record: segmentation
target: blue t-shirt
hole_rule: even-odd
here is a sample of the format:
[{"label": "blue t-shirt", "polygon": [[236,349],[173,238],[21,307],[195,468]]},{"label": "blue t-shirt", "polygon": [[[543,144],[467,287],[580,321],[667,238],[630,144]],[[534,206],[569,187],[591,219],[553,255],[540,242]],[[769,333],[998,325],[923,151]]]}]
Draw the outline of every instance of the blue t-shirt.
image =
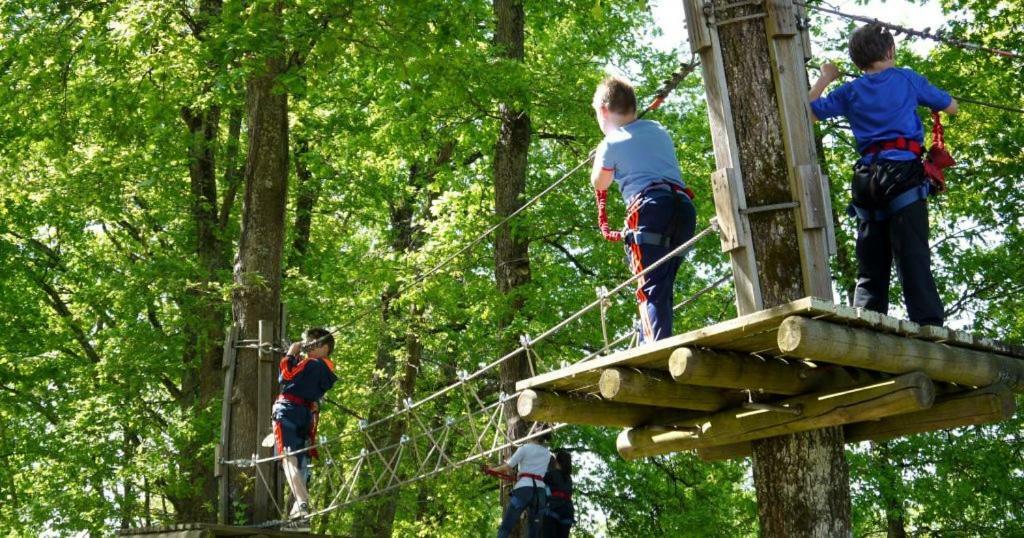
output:
[{"label": "blue t-shirt", "polygon": [[636,120],[617,129],[606,137],[597,148],[595,162],[605,170],[614,170],[614,180],[618,185],[624,201],[628,204],[630,199],[652,184],[669,182],[684,187],[673,141],[665,128],[659,123],[648,120]]},{"label": "blue t-shirt", "polygon": [[[909,69],[892,67],[878,73],[866,74],[840,86],[826,96],[811,102],[812,113],[820,120],[841,116],[848,118],[857,143],[858,152],[863,153],[871,144],[901,137],[923,142],[923,126],[915,110],[919,106],[925,106],[934,111],[945,109],[953,101],[949,94],[935,87],[924,77]],[[878,154],[879,158],[893,160],[910,160],[918,157],[913,153],[905,150],[889,149]]]}]

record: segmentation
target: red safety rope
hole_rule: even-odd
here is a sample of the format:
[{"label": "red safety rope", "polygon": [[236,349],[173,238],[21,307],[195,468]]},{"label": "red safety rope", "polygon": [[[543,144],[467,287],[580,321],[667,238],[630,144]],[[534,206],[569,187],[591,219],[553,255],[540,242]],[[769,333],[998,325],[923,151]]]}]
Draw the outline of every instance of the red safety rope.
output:
[{"label": "red safety rope", "polygon": [[606,240],[615,242],[623,240],[621,231],[615,230],[611,230],[608,220],[607,209],[606,210],[608,190],[595,190],[596,200],[598,212],[598,220],[599,228],[603,236]]},{"label": "red safety rope", "polygon": [[939,113],[934,111],[932,113],[932,142],[924,161],[925,174],[931,182],[935,188],[936,192],[944,192],[947,190],[946,181],[944,175],[944,169],[954,166],[956,163],[946,148],[944,140],[944,130]]},{"label": "red safety rope", "polygon": [[497,478],[501,480],[512,482],[516,480],[516,476],[503,473],[496,471],[485,465],[481,465],[481,469],[483,473]]}]

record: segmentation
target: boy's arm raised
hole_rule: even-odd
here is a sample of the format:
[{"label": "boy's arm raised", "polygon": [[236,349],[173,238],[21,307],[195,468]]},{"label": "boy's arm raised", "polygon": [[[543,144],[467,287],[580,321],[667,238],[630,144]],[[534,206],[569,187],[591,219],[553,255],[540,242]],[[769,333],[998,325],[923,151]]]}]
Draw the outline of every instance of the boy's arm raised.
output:
[{"label": "boy's arm raised", "polygon": [[[820,98],[825,89],[834,81],[839,77],[839,71],[836,65],[832,63],[826,63],[821,66],[821,74],[809,91],[809,101],[813,101]],[[817,117],[812,110],[811,116],[814,121],[819,121]]]}]

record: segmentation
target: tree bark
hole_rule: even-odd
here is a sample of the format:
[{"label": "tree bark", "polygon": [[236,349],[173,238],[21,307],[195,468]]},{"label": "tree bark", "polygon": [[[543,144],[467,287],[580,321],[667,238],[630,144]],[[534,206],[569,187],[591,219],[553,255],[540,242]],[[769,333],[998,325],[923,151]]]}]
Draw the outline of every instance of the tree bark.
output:
[{"label": "tree bark", "polygon": [[[834,427],[753,442],[753,467],[762,537],[846,536],[851,535],[849,481],[841,428]],[[783,141],[782,118],[775,79],[783,75],[780,70],[803,69],[800,65],[780,65],[772,59],[764,18],[753,18],[717,26],[739,156],[747,208],[787,202],[798,199],[790,187],[787,150]],[[805,255],[798,240],[797,224],[793,211],[768,211],[748,215],[764,309],[807,296],[800,255]],[[762,6],[729,10],[729,18],[762,12]],[[811,129],[807,125],[788,125],[789,129]],[[726,0],[716,0],[715,5],[724,7]]]},{"label": "tree bark", "polygon": [[[288,171],[288,97],[276,82],[287,66],[282,52],[265,59],[263,68],[247,81],[248,148],[244,176],[245,185],[241,233],[234,271],[235,289],[232,296],[233,317],[241,326],[239,337],[243,339],[257,339],[259,320],[268,320],[276,326],[279,315]],[[268,425],[258,425],[258,371],[260,364],[255,349],[240,349],[238,353],[234,389],[230,434],[230,458],[249,458],[258,448],[257,432]],[[230,495],[234,505],[244,510],[246,521],[255,522],[255,488],[263,486],[256,483],[254,471],[233,469],[230,478]],[[277,2],[262,19],[272,26],[267,30],[267,39],[281,40],[281,5]]]},{"label": "tree bark", "polygon": [[[496,218],[503,219],[521,207],[526,185],[527,161],[531,135],[531,119],[521,105],[513,101],[499,104],[500,127],[494,155],[493,174]],[[495,278],[498,289],[505,298],[506,308],[499,322],[499,331],[502,336],[501,353],[506,353],[518,347],[518,335],[506,332],[523,309],[524,299],[519,288],[529,283],[531,279],[528,236],[509,224],[499,227],[495,235]],[[493,10],[496,18],[494,42],[500,60],[524,63],[525,13],[522,0],[493,0]],[[522,353],[502,363],[499,371],[501,390],[506,394],[514,394],[516,381],[529,377],[528,358]],[[516,399],[510,399],[505,405],[506,428],[510,439],[520,438],[526,431],[526,426],[516,412]],[[508,502],[509,487],[503,484],[501,498],[503,508]],[[512,449],[508,449],[501,455],[507,459]]]},{"label": "tree bark", "polygon": [[290,266],[302,269],[301,259],[306,255],[309,246],[313,211],[320,197],[322,184],[320,179],[313,175],[303,160],[309,152],[309,140],[300,140],[295,153],[295,166],[297,182],[294,233],[292,248],[292,258]]}]

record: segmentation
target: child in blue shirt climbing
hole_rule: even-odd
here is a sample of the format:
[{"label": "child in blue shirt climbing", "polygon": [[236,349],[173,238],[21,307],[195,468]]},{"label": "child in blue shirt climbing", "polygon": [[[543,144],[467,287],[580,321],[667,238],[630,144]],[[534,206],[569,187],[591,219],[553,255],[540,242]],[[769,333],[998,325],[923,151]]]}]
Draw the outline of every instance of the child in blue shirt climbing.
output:
[{"label": "child in blue shirt climbing", "polygon": [[[598,86],[592,102],[598,124],[605,137],[596,150],[591,182],[596,192],[600,229],[606,239],[625,242],[631,272],[638,274],[692,237],[695,229],[696,211],[691,201],[692,196],[682,179],[673,141],[664,127],[655,121],[637,119],[637,103],[634,90],[630,84],[612,76]],[[682,259],[677,256],[638,279],[636,295],[639,304],[640,326],[643,341],[648,343],[670,336],[672,332],[673,304],[673,284]],[[606,213],[607,190],[614,180],[626,205],[626,228],[623,232],[609,230]]]},{"label": "child in blue shirt climbing", "polygon": [[[302,525],[295,526],[292,531],[306,525],[305,520],[309,514],[309,497],[304,469],[307,458],[317,456],[315,447],[293,455],[290,453],[315,445],[317,424],[319,416],[318,402],[337,380],[334,370],[334,365],[328,357],[334,349],[334,339],[330,332],[321,328],[310,328],[304,334],[304,342],[293,343],[279,365],[279,376],[280,394],[272,409],[273,430],[277,453],[286,455],[282,462],[286,478],[295,501],[290,517]],[[307,349],[304,358],[301,354],[304,345]]]},{"label": "child in blue shirt climbing", "polygon": [[891,268],[894,258],[910,320],[925,325],[943,325],[944,313],[931,269],[928,230],[927,196],[931,187],[921,160],[923,128],[916,111],[918,105],[955,115],[959,107],[952,97],[912,70],[894,66],[895,44],[892,34],[879,24],[869,24],[855,30],[849,41],[849,55],[864,75],[833,90],[825,98],[820,95],[840,75],[834,64],[823,64],[821,76],[810,90],[810,107],[815,121],[844,115],[849,121],[861,156],[854,166],[851,189],[852,195],[851,213],[858,217],[856,248],[858,270],[853,306],[887,314]]}]

